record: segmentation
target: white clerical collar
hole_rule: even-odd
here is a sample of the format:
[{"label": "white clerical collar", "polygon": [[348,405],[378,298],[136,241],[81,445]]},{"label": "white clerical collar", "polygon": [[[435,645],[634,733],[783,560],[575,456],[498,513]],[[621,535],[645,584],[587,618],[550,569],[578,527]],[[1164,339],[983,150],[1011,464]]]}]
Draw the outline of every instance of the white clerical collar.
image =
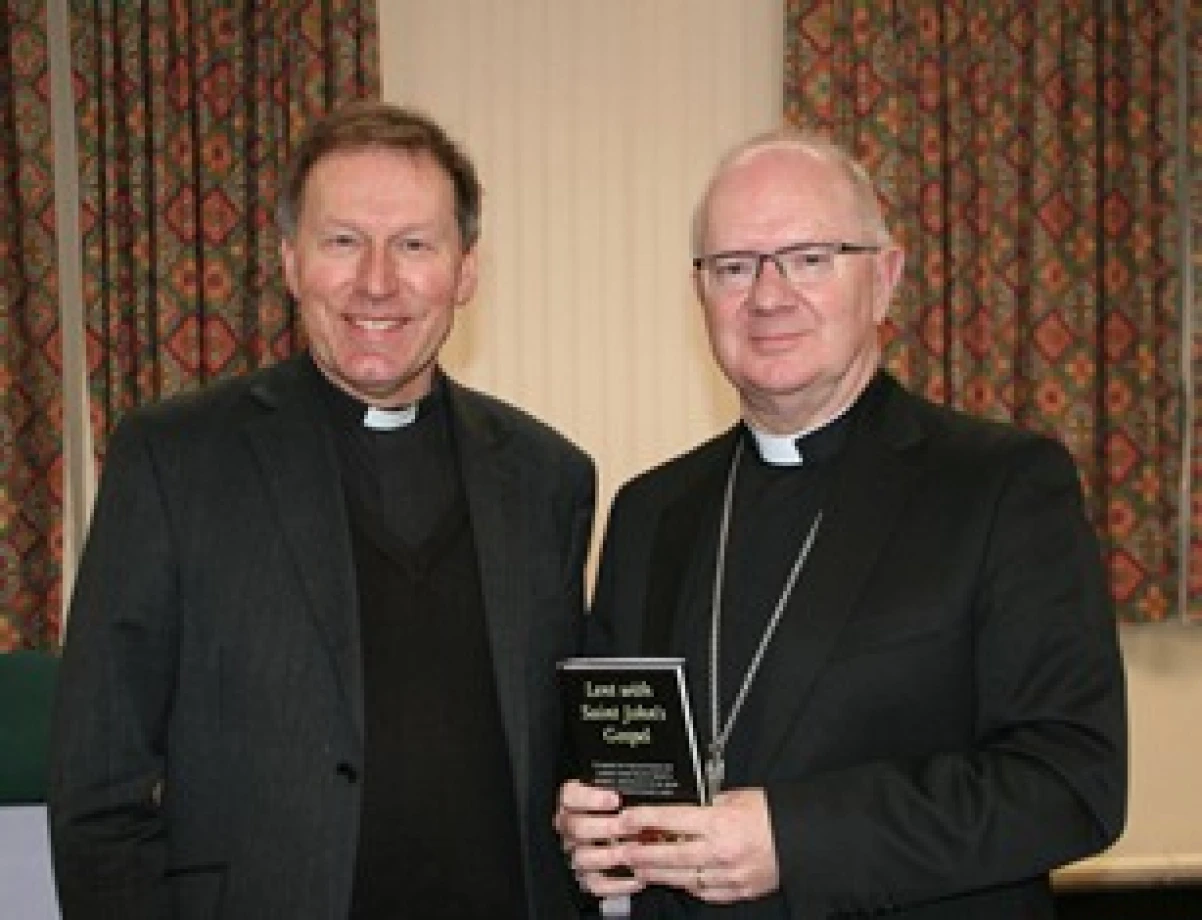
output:
[{"label": "white clerical collar", "polygon": [[395,409],[389,409],[370,406],[366,409],[362,422],[364,427],[376,431],[392,431],[410,425],[416,420],[418,412],[418,403]]},{"label": "white clerical collar", "polygon": [[774,466],[800,466],[806,461],[800,444],[804,438],[833,424],[845,415],[850,405],[831,418],[817,425],[811,426],[791,434],[779,435],[757,429],[745,420],[744,422],[756,442],[758,453],[765,463]]},{"label": "white clerical collar", "polygon": [[797,445],[797,440],[806,433],[805,431],[790,435],[777,435],[762,431],[748,425],[749,430],[755,440],[760,457],[768,464],[774,466],[800,466],[805,461]]}]

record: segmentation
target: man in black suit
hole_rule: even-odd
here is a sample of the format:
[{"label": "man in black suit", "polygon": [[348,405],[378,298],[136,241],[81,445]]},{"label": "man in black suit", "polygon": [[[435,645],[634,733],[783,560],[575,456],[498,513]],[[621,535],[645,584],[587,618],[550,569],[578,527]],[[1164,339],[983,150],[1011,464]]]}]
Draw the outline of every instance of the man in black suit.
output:
[{"label": "man in black suit", "polygon": [[695,277],[716,359],[740,396],[742,420],[733,429],[626,484],[611,509],[589,629],[594,653],[685,655],[712,805],[621,807],[616,793],[570,781],[562,789],[556,821],[582,886],[598,896],[633,896],[634,917],[817,918],[863,916],[959,920],[1051,918],[1050,869],[1108,846],[1125,821],[1126,747],[1124,681],[1104,575],[1070,455],[1052,439],[959,414],[910,394],[880,367],[879,328],[902,270],[903,256],[885,226],[870,178],[843,150],[814,135],[785,131],[755,138],[722,161],[694,217]]},{"label": "man in black suit", "polygon": [[595,470],[585,453],[521,411],[454,383],[437,368],[439,350],[476,284],[480,189],[473,166],[437,125],[417,113],[382,104],[356,104],[313,124],[300,143],[279,206],[284,272],[308,337],[308,353],[247,377],[129,414],[114,435],[72,605],[57,703],[50,803],[55,870],[65,918],[347,919],[571,917],[577,894],[552,827],[559,743],[554,661],[577,649],[583,618],[583,570],[593,511]]}]

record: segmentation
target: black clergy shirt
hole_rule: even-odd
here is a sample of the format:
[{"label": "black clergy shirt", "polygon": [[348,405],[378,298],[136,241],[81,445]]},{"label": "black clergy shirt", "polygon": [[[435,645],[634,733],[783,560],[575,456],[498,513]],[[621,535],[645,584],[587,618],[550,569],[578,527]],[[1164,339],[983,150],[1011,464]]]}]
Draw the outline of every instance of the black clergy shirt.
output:
[{"label": "black clergy shirt", "polygon": [[414,423],[394,430],[372,430],[362,425],[366,406],[321,378],[323,399],[333,429],[350,526],[359,599],[359,627],[363,664],[365,729],[360,830],[351,913],[352,920],[507,920],[524,916],[525,903],[514,787],[497,697],[475,547],[459,468],[445,386],[441,379],[421,402]]},{"label": "black clergy shirt", "polygon": [[[802,546],[815,519],[836,491],[840,455],[850,430],[879,389],[874,380],[848,411],[820,428],[803,435],[797,442],[802,464],[790,466],[768,464],[760,455],[754,437],[746,427],[741,431],[742,454],[735,482],[722,601],[719,672],[719,728],[723,725]],[[711,604],[716,559],[713,552],[698,554],[688,579],[687,622],[683,636],[693,708],[703,746],[712,739],[709,664],[711,624]],[[747,774],[747,752],[754,749],[764,716],[777,702],[763,698],[754,682],[727,743],[724,789],[763,786],[763,778]],[[674,889],[655,887],[638,899],[633,917],[679,918],[738,914],[738,908],[705,905]],[[790,655],[790,650],[769,644],[765,659]],[[809,612],[794,605],[786,609],[783,616],[806,616]],[[815,545],[823,539],[820,523]],[[717,547],[717,535],[707,545]]]},{"label": "black clergy shirt", "polygon": [[[719,668],[720,728],[724,723],[784,587],[790,571],[814,521],[830,493],[838,468],[838,456],[871,386],[851,408],[830,423],[801,437],[797,443],[803,462],[796,466],[771,465],[760,457],[753,435],[744,427],[742,455],[736,477],[722,599]],[[692,595],[685,640],[692,699],[702,741],[711,741],[710,664],[711,606],[716,558],[710,555],[693,563],[700,568],[689,580],[698,587]],[[774,705],[758,696],[755,681],[726,744],[726,788],[759,784],[746,773],[744,752],[752,748],[766,707]],[[788,650],[774,649],[770,641],[767,656],[788,654]],[[807,611],[791,608],[784,616],[805,616]],[[815,542],[823,539],[820,524]]]}]

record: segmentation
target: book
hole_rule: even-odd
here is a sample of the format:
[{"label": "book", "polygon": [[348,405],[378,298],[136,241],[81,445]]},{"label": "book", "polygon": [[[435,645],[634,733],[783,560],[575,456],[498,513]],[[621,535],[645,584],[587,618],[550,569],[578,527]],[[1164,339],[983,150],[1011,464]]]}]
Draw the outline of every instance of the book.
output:
[{"label": "book", "polygon": [[567,743],[573,777],[588,783],[613,788],[622,794],[623,804],[705,803],[705,794],[696,734],[686,684],[683,657],[595,657],[565,659],[557,665],[564,706]]}]

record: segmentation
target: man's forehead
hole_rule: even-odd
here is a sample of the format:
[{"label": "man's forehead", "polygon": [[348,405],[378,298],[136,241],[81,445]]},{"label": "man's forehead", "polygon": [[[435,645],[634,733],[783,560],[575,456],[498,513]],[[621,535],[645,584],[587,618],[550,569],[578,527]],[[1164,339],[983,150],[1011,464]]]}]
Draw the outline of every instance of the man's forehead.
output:
[{"label": "man's forehead", "polygon": [[[352,200],[366,200],[383,209],[395,204],[398,198],[411,199],[417,197],[445,202],[453,208],[454,198],[453,180],[429,152],[379,146],[338,149],[325,154],[314,163],[302,187],[301,211],[319,204],[335,208]],[[390,176],[397,180],[380,185],[381,175]],[[375,170],[383,168],[385,173],[365,170],[370,165]]]},{"label": "man's forehead", "polygon": [[715,193],[726,187],[741,189],[745,186],[762,187],[783,191],[799,191],[812,193],[828,189],[832,185],[847,186],[846,178],[838,164],[814,152],[795,146],[779,143],[746,151],[726,165],[713,184]]},{"label": "man's forehead", "polygon": [[778,146],[749,152],[727,166],[711,188],[707,209],[709,229],[732,222],[747,224],[805,223],[819,227],[844,223],[855,215],[854,196],[844,174],[836,165],[802,150]]}]

